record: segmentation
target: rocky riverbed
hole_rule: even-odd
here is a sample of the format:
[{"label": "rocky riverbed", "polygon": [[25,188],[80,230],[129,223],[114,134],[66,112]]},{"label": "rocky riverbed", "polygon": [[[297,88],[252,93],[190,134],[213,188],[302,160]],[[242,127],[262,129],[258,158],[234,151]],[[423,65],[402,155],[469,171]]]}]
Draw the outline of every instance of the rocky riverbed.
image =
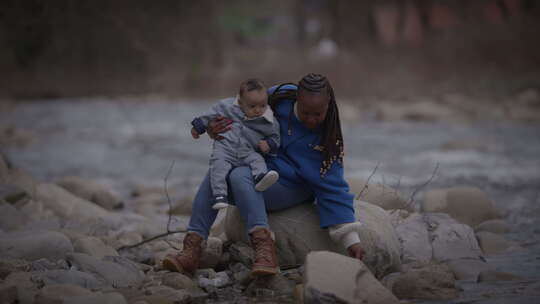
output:
[{"label": "rocky riverbed", "polygon": [[[0,150],[8,162],[0,170],[1,176],[0,293],[3,299],[18,299],[24,303],[48,301],[62,295],[62,301],[109,301],[113,303],[211,302],[292,301],[306,294],[308,303],[322,294],[332,294],[339,299],[358,300],[361,295],[344,293],[322,278],[329,270],[313,266],[322,263],[345,265],[349,262],[331,254],[321,254],[305,259],[309,251],[343,251],[329,242],[325,232],[319,230],[312,206],[303,206],[270,216],[277,235],[283,273],[272,280],[254,282],[248,275],[250,251],[241,241],[242,231],[233,208],[220,216],[207,246],[204,269],[194,279],[163,271],[158,263],[164,255],[179,248],[182,232],[129,250],[120,248],[164,232],[184,228],[189,217],[191,198],[207,169],[210,142],[206,137],[196,141],[189,136],[189,120],[209,106],[207,102],[152,100],[108,100],[97,98],[82,100],[35,102],[0,107]],[[349,290],[371,290],[380,296],[385,290],[389,299],[410,303],[537,303],[540,293],[540,125],[502,119],[494,114],[472,120],[446,108],[398,109],[409,113],[398,113],[385,107],[365,109],[346,103],[341,108],[346,147],[346,172],[353,192],[361,195],[357,205],[358,220],[366,224],[359,233],[366,242],[369,257],[351,273],[344,272],[331,280],[361,282],[365,285],[350,285]],[[353,280],[358,272],[367,273],[358,281]],[[170,224],[167,212],[172,207],[174,215]],[[378,303],[367,296],[368,303]]]}]

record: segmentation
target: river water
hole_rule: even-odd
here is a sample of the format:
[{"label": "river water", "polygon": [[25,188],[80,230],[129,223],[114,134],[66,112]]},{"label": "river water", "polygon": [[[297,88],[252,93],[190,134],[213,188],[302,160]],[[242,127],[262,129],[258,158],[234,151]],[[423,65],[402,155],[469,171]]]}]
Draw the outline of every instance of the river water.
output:
[{"label": "river water", "polygon": [[[520,243],[526,250],[487,259],[500,270],[514,273],[523,277],[523,281],[510,283],[463,284],[464,291],[459,303],[504,303],[512,298],[512,303],[538,303],[538,299],[527,294],[519,295],[532,282],[540,281],[540,125],[514,123],[502,121],[488,121],[460,124],[444,122],[380,122],[373,119],[373,113],[364,113],[354,106],[348,106],[356,115],[341,115],[348,118],[342,122],[346,146],[345,166],[347,176],[367,179],[372,174],[370,182],[380,182],[399,189],[407,198],[417,189],[416,198],[421,198],[424,190],[459,185],[474,185],[485,191],[503,213],[507,214],[507,219],[514,231],[504,236]],[[74,175],[91,178],[110,185],[120,196],[127,196],[135,184],[161,185],[173,161],[174,166],[169,177],[169,184],[191,194],[207,171],[211,142],[206,136],[196,141],[189,134],[191,118],[210,107],[207,101],[131,100],[93,98],[72,100],[49,100],[45,102],[29,102],[17,105],[11,110],[0,113],[0,126],[14,126],[32,133],[34,139],[26,146],[5,146],[0,148],[15,166],[25,168],[41,181],[52,181],[65,175]]]}]

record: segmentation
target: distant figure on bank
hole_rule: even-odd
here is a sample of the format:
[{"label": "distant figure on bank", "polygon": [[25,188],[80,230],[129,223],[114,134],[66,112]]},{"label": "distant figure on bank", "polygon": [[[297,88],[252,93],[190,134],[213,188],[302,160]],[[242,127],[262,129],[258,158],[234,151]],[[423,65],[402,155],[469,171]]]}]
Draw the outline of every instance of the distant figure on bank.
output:
[{"label": "distant figure on bank", "polygon": [[269,155],[276,154],[280,143],[279,124],[268,104],[267,90],[263,82],[257,79],[248,79],[241,84],[236,98],[228,98],[220,101],[207,112],[193,120],[191,132],[193,138],[198,139],[201,134],[205,133],[209,122],[219,116],[226,117],[232,121],[231,130],[223,134],[221,140],[214,140],[212,154],[210,160],[210,183],[214,201],[213,208],[217,210],[227,207],[229,202],[228,196],[227,177],[232,169],[241,166],[247,166],[251,169],[256,191],[264,191],[276,182],[279,177],[278,172],[268,169],[262,154]]}]

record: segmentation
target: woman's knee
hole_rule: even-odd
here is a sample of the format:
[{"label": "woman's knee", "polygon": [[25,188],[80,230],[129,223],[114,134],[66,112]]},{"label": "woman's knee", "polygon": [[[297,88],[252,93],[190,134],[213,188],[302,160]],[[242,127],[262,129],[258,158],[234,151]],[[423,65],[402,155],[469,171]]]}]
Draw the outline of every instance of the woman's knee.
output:
[{"label": "woman's knee", "polygon": [[240,166],[242,167],[237,167],[232,169],[229,174],[228,176],[229,184],[231,184],[234,188],[234,185],[242,184],[247,183],[253,183],[253,180],[250,167],[244,166]]}]

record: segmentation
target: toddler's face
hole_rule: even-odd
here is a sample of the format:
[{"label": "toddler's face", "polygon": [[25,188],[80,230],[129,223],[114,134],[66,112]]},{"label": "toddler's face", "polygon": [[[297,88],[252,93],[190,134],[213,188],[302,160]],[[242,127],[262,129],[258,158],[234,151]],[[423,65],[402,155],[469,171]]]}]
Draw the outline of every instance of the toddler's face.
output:
[{"label": "toddler's face", "polygon": [[243,93],[239,100],[239,104],[244,113],[248,118],[252,118],[260,116],[264,114],[268,105],[267,106],[267,101],[268,97],[266,91],[266,90],[255,90],[249,91]]}]

